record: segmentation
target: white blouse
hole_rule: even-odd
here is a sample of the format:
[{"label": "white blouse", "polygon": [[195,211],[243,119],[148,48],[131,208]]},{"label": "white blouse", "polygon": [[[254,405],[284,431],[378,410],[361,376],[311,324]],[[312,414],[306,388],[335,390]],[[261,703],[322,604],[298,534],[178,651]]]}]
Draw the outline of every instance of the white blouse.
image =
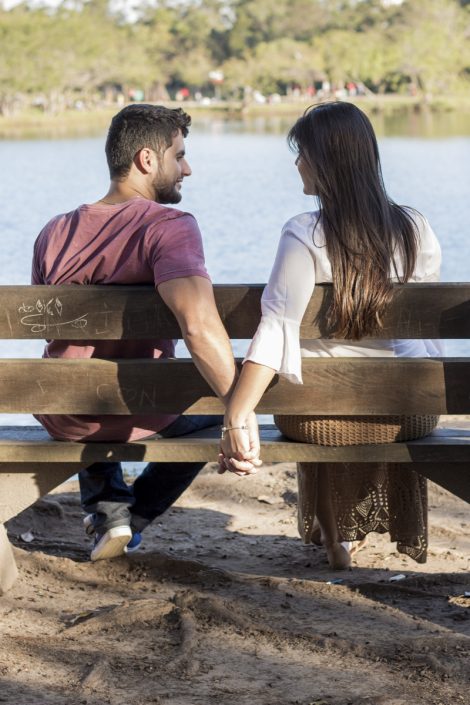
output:
[{"label": "white blouse", "polygon": [[[437,341],[421,340],[371,340],[348,342],[330,339],[314,340],[299,340],[299,334],[301,321],[314,290],[315,283],[332,282],[331,266],[327,256],[324,233],[316,212],[304,213],[293,217],[284,225],[274,265],[267,285],[262,296],[262,318],[244,361],[250,361],[267,366],[286,376],[293,383],[302,384],[301,357],[393,357],[397,356],[416,357],[432,357],[442,355],[442,350]],[[410,282],[431,282],[439,280],[441,259],[440,245],[427,220],[415,211],[411,211],[419,232],[419,243],[415,270]],[[403,265],[398,254],[395,260],[396,271],[391,265],[391,280],[396,281],[403,273]]]}]

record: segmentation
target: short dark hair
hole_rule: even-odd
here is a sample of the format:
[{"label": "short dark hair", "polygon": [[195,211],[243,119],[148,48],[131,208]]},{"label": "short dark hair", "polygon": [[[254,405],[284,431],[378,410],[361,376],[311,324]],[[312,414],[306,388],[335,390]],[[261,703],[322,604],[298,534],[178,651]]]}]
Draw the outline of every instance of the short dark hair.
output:
[{"label": "short dark hair", "polygon": [[185,138],[191,123],[191,117],[180,108],[170,109],[163,106],[146,104],[132,104],[124,108],[113,117],[107,136],[105,150],[111,179],[122,179],[128,175],[135,155],[142,149],[146,147],[152,149],[160,155],[171,145],[174,137],[180,130]]}]

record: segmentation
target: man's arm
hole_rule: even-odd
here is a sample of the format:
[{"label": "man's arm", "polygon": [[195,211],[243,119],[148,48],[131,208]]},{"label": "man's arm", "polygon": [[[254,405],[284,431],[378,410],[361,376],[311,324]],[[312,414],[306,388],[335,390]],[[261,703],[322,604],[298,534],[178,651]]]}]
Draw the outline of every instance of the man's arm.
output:
[{"label": "man's arm", "polygon": [[237,380],[238,375],[229,338],[220,318],[215,302],[212,285],[208,279],[198,276],[191,276],[169,280],[158,285],[158,291],[165,303],[174,314],[181,329],[184,340],[198,370],[224,404],[226,406]]},{"label": "man's arm", "polygon": [[[158,285],[158,291],[165,303],[174,314],[181,329],[184,340],[199,371],[226,407],[238,379],[238,374],[229,338],[221,320],[216,305],[212,285],[208,279],[198,276],[191,276],[169,280]],[[246,436],[232,464],[240,474],[252,474],[261,463],[259,456],[260,449],[258,427],[253,413],[249,420],[250,431]]]}]

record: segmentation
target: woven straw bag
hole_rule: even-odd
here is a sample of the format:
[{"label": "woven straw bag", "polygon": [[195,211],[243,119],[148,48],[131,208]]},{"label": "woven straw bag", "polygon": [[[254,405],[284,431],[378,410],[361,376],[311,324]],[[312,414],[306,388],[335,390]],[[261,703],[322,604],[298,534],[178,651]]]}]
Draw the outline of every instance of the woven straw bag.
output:
[{"label": "woven straw bag", "polygon": [[288,415],[274,415],[274,422],[283,434],[293,440],[327,446],[372,445],[412,440],[426,436],[435,428],[440,416],[429,415],[399,416],[310,416]]}]

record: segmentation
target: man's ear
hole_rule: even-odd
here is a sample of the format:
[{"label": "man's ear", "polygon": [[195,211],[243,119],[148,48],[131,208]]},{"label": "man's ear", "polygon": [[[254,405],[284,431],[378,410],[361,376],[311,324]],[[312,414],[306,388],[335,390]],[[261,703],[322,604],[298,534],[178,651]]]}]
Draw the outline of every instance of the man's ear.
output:
[{"label": "man's ear", "polygon": [[134,159],[134,163],[137,168],[141,173],[146,174],[150,173],[154,170],[157,163],[157,157],[155,151],[149,148],[145,147],[136,153]]}]

